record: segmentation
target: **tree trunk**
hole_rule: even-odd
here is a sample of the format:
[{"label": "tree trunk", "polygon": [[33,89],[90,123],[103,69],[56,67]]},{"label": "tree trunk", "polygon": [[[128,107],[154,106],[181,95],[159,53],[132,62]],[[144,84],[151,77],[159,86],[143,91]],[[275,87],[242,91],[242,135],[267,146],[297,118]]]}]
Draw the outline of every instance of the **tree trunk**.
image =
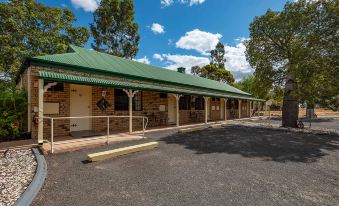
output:
[{"label": "tree trunk", "polygon": [[297,128],[297,123],[299,110],[298,99],[296,94],[297,90],[297,84],[295,81],[295,76],[291,73],[290,72],[287,76],[286,81],[284,95],[283,101],[282,118],[282,126],[284,127],[288,127]]}]

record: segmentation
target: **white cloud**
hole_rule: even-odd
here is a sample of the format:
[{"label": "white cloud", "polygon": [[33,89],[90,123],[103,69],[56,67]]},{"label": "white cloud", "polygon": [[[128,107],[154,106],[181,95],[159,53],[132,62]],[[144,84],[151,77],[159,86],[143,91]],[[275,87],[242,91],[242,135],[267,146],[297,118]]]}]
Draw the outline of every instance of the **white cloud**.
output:
[{"label": "white cloud", "polygon": [[151,31],[152,30],[154,34],[161,34],[165,32],[165,30],[164,26],[161,25],[157,23],[153,23],[151,27]]},{"label": "white cloud", "polygon": [[160,1],[162,6],[163,7],[167,7],[173,4],[175,2],[172,0],[162,0]]},{"label": "white cloud", "polygon": [[163,61],[163,58],[161,54],[155,53],[154,55],[153,53],[153,58],[156,59],[161,60],[159,61]]},{"label": "white cloud", "polygon": [[71,0],[71,1],[75,8],[81,8],[85,10],[87,12],[92,12],[96,10],[96,8],[98,8],[100,1],[101,0]]},{"label": "white cloud", "polygon": [[209,32],[202,31],[198,29],[194,29],[194,30],[188,32],[183,36],[176,42],[176,46],[177,48],[188,49],[196,50],[197,51],[204,55],[208,55],[211,50],[215,48],[216,45],[222,37],[222,35],[218,33],[214,34]]},{"label": "white cloud", "polygon": [[205,2],[205,0],[175,0],[177,1],[171,0],[161,0],[160,2],[162,6],[163,7],[167,7],[173,5],[174,3],[178,3],[188,5],[190,6],[197,5],[201,4]]},{"label": "white cloud", "polygon": [[175,70],[179,67],[185,67],[187,73],[190,73],[192,65],[193,66],[203,66],[209,64],[209,59],[206,57],[200,57],[189,55],[184,55],[174,54],[176,55],[168,54],[162,54],[161,56],[165,62],[165,64],[168,66],[164,66],[168,69]]},{"label": "white cloud", "polygon": [[247,62],[245,54],[246,47],[243,43],[243,41],[247,39],[243,38],[238,38],[240,39],[236,39],[236,45],[234,46],[225,45],[225,58],[226,60],[225,67],[231,71],[234,76],[235,80],[237,81],[241,80],[243,77],[253,73],[253,70],[248,62]]},{"label": "white cloud", "polygon": [[180,0],[180,3],[185,4],[189,4],[189,6],[191,6],[201,4],[205,2],[205,0]]},{"label": "white cloud", "polygon": [[145,56],[142,58],[136,59],[132,59],[135,61],[146,64],[150,64],[150,63],[149,59]]}]

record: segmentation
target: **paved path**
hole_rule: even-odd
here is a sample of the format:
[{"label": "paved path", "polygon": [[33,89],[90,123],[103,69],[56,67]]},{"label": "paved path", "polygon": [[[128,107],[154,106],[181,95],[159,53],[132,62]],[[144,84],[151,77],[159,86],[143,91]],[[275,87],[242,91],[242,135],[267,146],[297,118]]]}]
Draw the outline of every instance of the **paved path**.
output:
[{"label": "paved path", "polygon": [[[142,152],[105,161],[85,164],[82,162],[88,153],[109,149],[104,147],[69,153],[47,156],[48,168],[48,176],[43,189],[36,199],[34,205],[181,205],[329,205],[337,205],[339,201],[339,136],[304,134],[235,126],[228,126],[223,128],[206,130],[185,134],[176,134],[160,138],[160,149]],[[113,148],[131,144],[130,142],[108,147]],[[134,142],[139,143],[156,139],[156,134],[151,139]]]}]

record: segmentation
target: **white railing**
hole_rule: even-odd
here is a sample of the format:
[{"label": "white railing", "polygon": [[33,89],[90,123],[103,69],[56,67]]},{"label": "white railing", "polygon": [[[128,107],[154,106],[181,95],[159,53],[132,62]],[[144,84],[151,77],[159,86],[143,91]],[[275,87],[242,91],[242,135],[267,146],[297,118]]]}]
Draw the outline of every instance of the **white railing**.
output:
[{"label": "white railing", "polygon": [[[130,118],[130,116],[88,116],[70,117],[50,117],[44,116],[44,119],[50,119],[51,123],[51,140],[50,138],[51,153],[55,152],[54,151],[54,120],[69,119],[75,119],[94,118],[107,118],[107,129],[106,144],[108,144],[109,143],[110,129],[109,123],[111,118]],[[148,117],[142,116],[132,116],[132,120],[134,118],[138,119],[142,119],[142,137],[145,138],[145,132],[148,122]],[[95,138],[87,138],[81,139],[84,140],[89,140],[102,139],[105,137],[97,137]]]}]

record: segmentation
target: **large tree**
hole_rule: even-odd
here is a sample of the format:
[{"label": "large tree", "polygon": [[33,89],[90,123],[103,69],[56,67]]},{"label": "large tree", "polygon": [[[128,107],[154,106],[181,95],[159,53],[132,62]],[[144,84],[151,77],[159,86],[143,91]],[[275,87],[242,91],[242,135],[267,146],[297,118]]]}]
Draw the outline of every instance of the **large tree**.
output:
[{"label": "large tree", "polygon": [[126,58],[131,59],[136,56],[138,50],[138,46],[140,38],[138,34],[138,24],[134,22],[134,7],[133,0],[101,0],[100,5],[94,13],[94,23],[90,25],[91,31],[94,38],[94,42],[92,45],[93,49]]},{"label": "large tree", "polygon": [[250,38],[246,43],[246,55],[250,64],[255,70],[255,76],[258,81],[260,86],[264,88],[284,87],[283,110],[282,125],[288,127],[297,127],[299,104],[305,102],[309,104],[321,103],[338,107],[339,76],[338,67],[338,0],[324,0],[314,1],[300,0],[296,2],[288,2],[280,13],[269,10],[262,16],[256,17],[250,26]]},{"label": "large tree", "polygon": [[209,65],[206,65],[202,67],[197,66],[193,66],[191,69],[192,74],[195,75],[206,78],[226,83],[233,84],[234,82],[234,78],[231,72],[225,68],[225,61],[226,63],[225,56],[225,52],[224,45],[220,42],[218,42],[215,49],[211,50],[210,55],[211,61]]},{"label": "large tree", "polygon": [[77,27],[72,24],[76,21],[76,19],[71,11],[65,7],[65,9],[48,7],[33,0],[10,0],[0,4],[0,81],[12,80],[20,67],[25,57],[48,54],[61,53],[66,51],[69,44],[72,44],[80,46],[87,42],[89,35],[88,30],[84,27]]}]

